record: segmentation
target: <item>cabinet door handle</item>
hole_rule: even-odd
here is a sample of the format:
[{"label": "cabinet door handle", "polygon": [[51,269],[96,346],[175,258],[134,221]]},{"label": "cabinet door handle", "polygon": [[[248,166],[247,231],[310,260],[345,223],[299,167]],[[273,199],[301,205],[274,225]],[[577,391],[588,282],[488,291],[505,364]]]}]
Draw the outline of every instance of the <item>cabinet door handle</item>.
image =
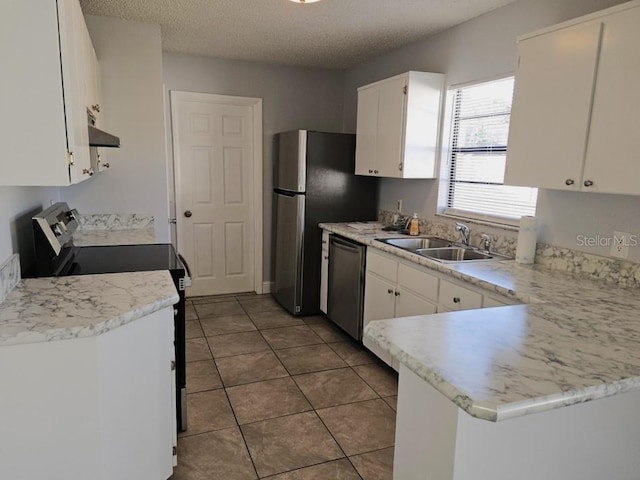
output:
[{"label": "cabinet door handle", "polygon": [[395,292],[391,289],[388,289],[388,294],[391,294]]},{"label": "cabinet door handle", "polygon": [[106,168],[110,168],[110,165],[108,162],[103,164],[101,165]]},{"label": "cabinet door handle", "polygon": [[461,302],[461,299],[458,297],[453,297],[453,302],[456,303],[456,304]]},{"label": "cabinet door handle", "polygon": [[573,179],[566,179],[565,182],[566,185],[569,186],[573,185],[575,183]]},{"label": "cabinet door handle", "polygon": [[93,168],[89,168],[91,169],[83,169],[82,173],[85,175],[87,175],[92,176],[94,173]]},{"label": "cabinet door handle", "polygon": [[368,172],[370,173],[373,173],[373,170],[371,169],[370,168]]},{"label": "cabinet door handle", "polygon": [[99,104],[95,104],[91,106],[91,109],[94,111],[99,113],[100,111],[100,106]]},{"label": "cabinet door handle", "polygon": [[399,297],[400,296],[400,292],[397,291],[394,293],[396,297]]},{"label": "cabinet door handle", "polygon": [[593,186],[594,182],[590,180],[585,180],[584,182],[584,186],[587,187],[589,187]]},{"label": "cabinet door handle", "polygon": [[328,260],[329,258],[328,254],[327,256],[326,254],[324,257],[325,260]]},{"label": "cabinet door handle", "polygon": [[378,170],[374,170],[374,174],[378,174],[380,172]]}]

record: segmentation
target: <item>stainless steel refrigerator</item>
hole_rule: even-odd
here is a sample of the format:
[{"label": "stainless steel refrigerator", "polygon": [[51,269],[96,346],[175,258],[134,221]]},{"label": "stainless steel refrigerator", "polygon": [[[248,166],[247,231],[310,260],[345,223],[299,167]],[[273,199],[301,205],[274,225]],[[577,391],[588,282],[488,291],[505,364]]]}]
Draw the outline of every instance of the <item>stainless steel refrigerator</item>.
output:
[{"label": "stainless steel refrigerator", "polygon": [[310,315],[319,313],[321,257],[321,230],[317,225],[321,223],[375,220],[377,216],[378,183],[376,178],[355,175],[355,135],[298,130],[275,135],[274,179],[275,273],[274,298],[291,313],[297,315]]}]

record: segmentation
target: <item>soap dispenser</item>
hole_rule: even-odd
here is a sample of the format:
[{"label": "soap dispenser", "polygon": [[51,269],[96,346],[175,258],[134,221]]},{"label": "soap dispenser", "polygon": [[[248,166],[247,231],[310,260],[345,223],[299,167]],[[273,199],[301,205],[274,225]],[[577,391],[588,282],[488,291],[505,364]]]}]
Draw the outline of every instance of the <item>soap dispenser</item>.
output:
[{"label": "soap dispenser", "polygon": [[409,226],[409,235],[414,236],[420,235],[419,234],[419,221],[417,213],[414,213],[413,216],[410,221]]}]

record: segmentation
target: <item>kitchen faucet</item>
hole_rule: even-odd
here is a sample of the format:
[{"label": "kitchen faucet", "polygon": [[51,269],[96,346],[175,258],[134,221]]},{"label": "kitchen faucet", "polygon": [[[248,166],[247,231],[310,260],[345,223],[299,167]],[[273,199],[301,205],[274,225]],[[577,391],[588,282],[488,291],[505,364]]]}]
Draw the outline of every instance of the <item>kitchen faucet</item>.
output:
[{"label": "kitchen faucet", "polygon": [[455,230],[459,232],[461,237],[462,244],[468,247],[469,246],[470,234],[470,230],[468,226],[462,223],[458,222],[456,222],[455,226]]}]

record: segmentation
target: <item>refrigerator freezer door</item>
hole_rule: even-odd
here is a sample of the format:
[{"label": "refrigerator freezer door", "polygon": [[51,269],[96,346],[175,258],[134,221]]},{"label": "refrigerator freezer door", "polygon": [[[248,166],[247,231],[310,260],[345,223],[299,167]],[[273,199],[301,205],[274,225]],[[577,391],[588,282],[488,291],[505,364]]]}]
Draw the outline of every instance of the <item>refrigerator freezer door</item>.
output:
[{"label": "refrigerator freezer door", "polygon": [[285,132],[277,135],[278,141],[278,153],[274,175],[274,189],[301,193],[305,192],[306,180],[306,166],[307,160],[306,156],[307,146],[307,131],[303,130]]},{"label": "refrigerator freezer door", "polygon": [[274,295],[277,301],[292,314],[299,314],[302,309],[303,275],[303,264],[302,260],[304,243],[304,229],[305,195],[297,195],[275,194],[276,208],[276,242],[275,265],[275,291]]}]

